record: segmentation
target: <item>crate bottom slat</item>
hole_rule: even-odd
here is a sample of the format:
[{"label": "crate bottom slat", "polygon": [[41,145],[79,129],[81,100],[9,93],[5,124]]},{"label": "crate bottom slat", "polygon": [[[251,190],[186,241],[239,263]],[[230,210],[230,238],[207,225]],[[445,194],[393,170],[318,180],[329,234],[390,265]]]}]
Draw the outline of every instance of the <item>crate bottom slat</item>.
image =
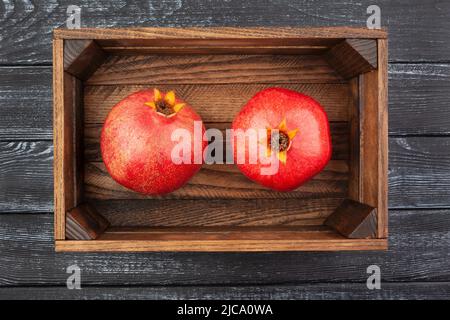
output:
[{"label": "crate bottom slat", "polygon": [[194,240],[186,241],[161,241],[139,240],[103,240],[91,241],[57,240],[55,246],[56,252],[162,252],[166,251],[173,252],[263,252],[286,251],[358,251],[387,250],[388,247],[386,239],[351,240],[344,239],[335,241],[325,240],[260,240],[241,240],[215,241]]},{"label": "crate bottom slat", "polygon": [[63,251],[82,252],[89,251],[111,251],[150,252],[163,251],[198,252],[202,251],[215,252],[234,252],[239,251],[243,252],[284,251],[335,251],[358,250],[387,250],[387,239],[349,239],[339,234],[326,226],[300,227],[286,227],[275,227],[190,227],[166,227],[126,228],[111,227],[95,241],[74,240],[56,241],[56,251]]}]

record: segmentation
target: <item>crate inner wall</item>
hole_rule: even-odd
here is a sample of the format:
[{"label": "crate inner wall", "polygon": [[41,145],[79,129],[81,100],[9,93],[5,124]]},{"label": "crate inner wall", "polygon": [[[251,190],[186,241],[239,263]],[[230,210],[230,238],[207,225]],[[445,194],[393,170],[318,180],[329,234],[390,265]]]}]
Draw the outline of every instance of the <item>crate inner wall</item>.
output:
[{"label": "crate inner wall", "polygon": [[[343,78],[331,67],[322,54],[169,54],[161,55],[138,53],[134,54],[120,54],[110,53],[94,73],[82,83],[83,133],[83,200],[89,203],[115,227],[236,227],[321,226],[327,217],[349,196],[350,158],[350,131],[349,116],[355,105],[355,92],[352,88],[352,82]],[[120,100],[133,92],[143,89],[157,87],[164,91],[173,90],[193,107],[201,116],[207,128],[227,129],[242,106],[258,91],[272,86],[278,86],[302,92],[319,101],[326,111],[330,121],[333,151],[332,158],[325,170],[301,187],[291,193],[282,193],[271,191],[249,180],[239,172],[235,165],[217,164],[204,166],[200,171],[186,186],[164,197],[143,196],[128,190],[114,182],[107,172],[101,158],[99,139],[103,123],[110,109]]]}]

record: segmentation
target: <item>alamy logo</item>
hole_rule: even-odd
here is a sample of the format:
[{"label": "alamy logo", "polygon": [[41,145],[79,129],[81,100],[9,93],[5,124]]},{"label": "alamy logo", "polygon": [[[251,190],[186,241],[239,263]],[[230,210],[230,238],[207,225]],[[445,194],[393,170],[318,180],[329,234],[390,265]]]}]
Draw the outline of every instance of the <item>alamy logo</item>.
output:
[{"label": "alamy logo", "polygon": [[377,290],[381,289],[381,270],[379,266],[375,265],[370,265],[367,269],[367,273],[370,274],[370,275],[367,280],[366,284],[368,289],[371,290],[377,289]]},{"label": "alamy logo", "polygon": [[67,278],[66,284],[68,289],[71,290],[75,289],[80,290],[81,288],[81,270],[79,266],[75,264],[75,265],[68,266],[65,272],[71,275]]},{"label": "alamy logo", "polygon": [[69,5],[67,9],[67,14],[68,16],[66,21],[66,25],[68,29],[80,29],[81,27],[81,8],[75,5]]},{"label": "alamy logo", "polygon": [[[277,173],[279,169],[279,158],[276,156],[281,149],[280,142],[280,137],[284,133],[277,129],[272,129],[269,134],[267,129],[254,129],[250,128],[245,131],[240,129],[226,129],[224,138],[222,131],[212,128],[207,129],[202,135],[202,121],[194,121],[194,133],[182,128],[178,128],[173,131],[171,135],[171,140],[176,143],[171,152],[171,159],[174,164],[200,164],[204,161],[206,164],[223,163],[231,164],[235,163],[233,155],[233,144],[235,144],[237,164],[261,164],[261,175],[273,175]],[[211,142],[202,154],[201,149],[202,145],[202,141],[212,141]],[[192,159],[191,154],[192,149],[194,149],[194,159]],[[226,142],[224,151],[223,141]]]},{"label": "alamy logo", "polygon": [[367,9],[367,14],[371,14],[370,15],[367,19],[367,28],[370,29],[380,29],[381,27],[381,10],[379,6],[375,5],[370,5]]}]

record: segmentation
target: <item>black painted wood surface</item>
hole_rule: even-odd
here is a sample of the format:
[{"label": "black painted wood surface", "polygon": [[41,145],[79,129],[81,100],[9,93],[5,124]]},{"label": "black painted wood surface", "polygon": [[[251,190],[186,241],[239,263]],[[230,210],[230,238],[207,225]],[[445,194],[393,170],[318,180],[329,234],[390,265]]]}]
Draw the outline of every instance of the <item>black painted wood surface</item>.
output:
[{"label": "black painted wood surface", "polygon": [[[389,216],[390,248],[388,252],[290,253],[182,253],[90,254],[55,253],[52,240],[53,181],[52,170],[53,148],[52,143],[51,28],[65,25],[67,6],[73,4],[82,7],[82,27],[169,26],[366,26],[366,9],[373,1],[290,1],[286,0],[240,1],[190,1],[186,0],[140,1],[123,0],[105,1],[69,0],[55,1],[0,1],[0,298],[157,298],[162,299],[199,298],[372,299],[450,299],[450,1],[376,1],[381,10],[382,26],[389,28]],[[78,263],[82,271],[82,290],[70,291],[65,288],[66,267]],[[373,264],[379,265],[382,273],[382,290],[368,290],[365,285],[367,267]]]},{"label": "black painted wood surface", "polygon": [[104,0],[91,1],[87,0],[60,0],[0,1],[2,16],[0,31],[3,37],[0,53],[0,64],[51,63],[51,29],[66,25],[68,5],[77,5],[82,7],[81,27],[102,27],[169,26],[173,27],[196,26],[358,26],[366,27],[367,11],[368,5],[377,4],[381,10],[382,26],[390,29],[390,61],[448,61],[450,48],[448,33],[450,22],[448,15],[450,3],[444,0],[437,1],[405,0],[398,1],[380,0],[374,2],[369,0],[357,1],[346,0],[337,2],[330,0],[299,1],[279,0],[215,0],[211,1],[185,0],[116,0],[112,1]]},{"label": "black painted wood surface", "polygon": [[427,299],[446,299],[450,290],[450,283],[432,283],[414,282],[412,283],[388,283],[383,285],[381,290],[367,290],[365,284],[343,283],[309,284],[294,285],[246,286],[232,287],[228,286],[222,287],[211,286],[179,287],[174,286],[166,287],[88,287],[81,290],[68,290],[64,287],[52,287],[44,288],[40,287],[24,288],[0,288],[0,299],[32,299],[38,296],[44,299],[74,299],[78,300],[89,299],[115,300],[128,299],[144,300],[149,299],[161,299],[165,300],[172,299],[217,299],[232,300],[236,299],[255,300],[262,300],[283,299],[287,300],[314,299],[356,299],[360,300],[387,299],[418,300]]}]

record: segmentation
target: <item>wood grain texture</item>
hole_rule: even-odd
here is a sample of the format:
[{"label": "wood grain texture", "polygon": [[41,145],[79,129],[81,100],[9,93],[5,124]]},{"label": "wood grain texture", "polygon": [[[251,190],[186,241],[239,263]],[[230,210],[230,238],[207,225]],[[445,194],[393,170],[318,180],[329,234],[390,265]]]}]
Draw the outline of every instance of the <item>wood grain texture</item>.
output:
[{"label": "wood grain texture", "polygon": [[367,278],[366,270],[369,265],[376,264],[380,266],[383,276],[383,284],[394,281],[450,281],[450,259],[448,248],[450,246],[448,210],[391,210],[390,216],[389,252],[364,252],[314,253],[310,252],[282,253],[221,254],[201,253],[143,253],[139,254],[125,253],[120,254],[72,253],[61,254],[54,252],[53,227],[53,217],[49,214],[23,214],[0,215],[0,250],[0,286],[55,285],[64,284],[67,278],[66,268],[75,263],[79,265],[82,271],[82,286],[101,285],[119,286],[124,284],[145,286],[196,285],[234,285],[256,285],[309,282],[312,278],[316,283],[349,281],[364,284]]},{"label": "wood grain texture", "polygon": [[83,96],[84,92],[83,87],[83,82],[77,78],[73,78],[73,121],[72,126],[73,134],[72,147],[74,155],[73,158],[73,165],[72,169],[74,177],[74,205],[76,206],[84,201],[83,176],[84,178],[84,115]]},{"label": "wood grain texture", "polygon": [[373,39],[346,39],[335,45],[326,52],[325,55],[328,62],[338,73],[346,79],[352,78],[362,73],[368,72],[377,68],[377,41]]},{"label": "wood grain texture", "polygon": [[[295,46],[291,45],[287,46],[256,46],[240,45],[229,47],[231,46],[214,46],[214,41],[210,41],[213,43],[205,42],[210,45],[202,45],[194,47],[176,46],[124,46],[102,47],[105,52],[116,55],[133,55],[137,54],[141,55],[148,54],[166,55],[170,54],[181,55],[208,54],[216,54],[220,55],[225,54],[284,54],[289,55],[304,54],[308,55],[313,54],[324,54],[329,47],[322,45],[301,45]],[[122,41],[127,43],[130,41]]]},{"label": "wood grain texture", "polygon": [[380,157],[379,146],[379,134],[380,136],[379,115],[378,72],[375,70],[359,76],[360,94],[360,183],[360,194],[359,201],[374,207],[378,207],[378,202],[379,196],[378,191],[379,175],[378,158]]},{"label": "wood grain texture", "polygon": [[425,208],[429,207],[442,208],[447,207],[449,203],[450,187],[450,139],[446,137],[411,137],[407,138],[402,138],[390,139],[389,150],[389,206],[395,208]]},{"label": "wood grain texture", "polygon": [[88,38],[95,39],[117,40],[126,39],[186,39],[190,41],[194,39],[208,40],[223,39],[229,40],[250,38],[255,39],[282,39],[289,40],[297,38],[329,38],[333,39],[338,38],[386,38],[387,34],[384,30],[380,30],[363,28],[339,27],[298,28],[292,27],[212,27],[158,28],[146,27],[148,28],[126,28],[128,30],[112,28],[105,29],[97,28],[87,28],[78,30],[56,29],[54,32],[54,39],[84,39]]},{"label": "wood grain texture", "polygon": [[[370,290],[362,283],[334,283],[260,286],[256,285],[250,286],[181,286],[163,287],[159,286],[151,287],[104,287],[98,286],[83,288],[79,290],[69,290],[65,287],[42,287],[20,288],[0,288],[0,298],[7,300],[23,299],[28,300],[38,299],[43,300],[65,299],[81,300],[85,299],[100,300],[123,300],[127,299],[138,300],[200,300],[204,299],[225,300],[287,300],[291,299],[300,300],[373,300],[377,299],[390,300],[448,300],[450,296],[450,282],[431,283],[425,282],[408,282],[386,283],[382,282],[382,290]],[[271,307],[278,314],[284,312],[277,308]]]},{"label": "wood grain texture", "polygon": [[106,53],[99,47],[95,41],[91,40],[64,40],[64,70],[81,80],[87,80],[95,71],[99,67],[106,57]]},{"label": "wood grain texture", "polygon": [[129,190],[115,182],[107,172],[103,162],[90,162],[85,165],[85,195],[87,199],[150,199],[154,198],[165,199],[201,199],[206,198],[213,199],[217,198],[234,199],[269,198],[273,199],[286,198],[318,198],[334,196],[341,197],[347,195],[347,187],[348,167],[346,161],[340,160],[329,161],[329,163],[324,170],[305,184],[292,192],[276,192],[255,183],[247,178],[233,165],[204,165],[200,171],[183,187],[169,194],[162,196],[153,196],[143,195]]},{"label": "wood grain texture", "polygon": [[[79,0],[76,4],[82,8],[82,27],[102,27],[171,26],[178,27],[195,26],[199,27],[210,26],[264,26],[268,27],[281,26],[356,26],[365,28],[368,15],[365,10],[374,2],[367,0],[357,2],[345,0],[337,6],[332,0],[310,2],[305,0],[294,2],[287,0],[240,1],[236,0],[224,1],[216,0],[203,3],[193,0],[178,1],[168,0],[150,2],[133,0],[97,1]],[[390,30],[390,41],[394,45],[390,57],[391,61],[447,61],[450,44],[446,30],[450,29],[450,23],[448,18],[449,4],[444,1],[437,2],[409,1],[407,6],[403,3],[386,0],[381,0],[376,3],[382,9],[381,24]],[[20,63],[22,64],[51,63],[51,51],[50,46],[53,28],[65,26],[67,15],[67,7],[73,3],[68,0],[61,0],[50,2],[43,0],[35,0],[24,5],[20,2],[5,6],[0,31],[2,38],[2,50],[0,50],[0,64]]]},{"label": "wood grain texture", "polygon": [[[178,297],[214,297],[213,284],[237,285],[230,288],[218,287],[228,293],[224,297],[270,298],[274,297],[410,298],[448,297],[448,283],[438,281],[449,281],[448,230],[448,210],[390,211],[391,244],[389,253],[330,253],[246,254],[55,254],[53,250],[50,215],[1,215],[0,283],[7,286],[20,285],[25,287],[1,289],[0,295],[14,297],[46,296],[50,289],[53,297],[77,294],[76,298],[100,296],[107,298],[128,296],[165,298]],[[8,196],[0,197],[1,210],[14,211],[25,205],[31,211],[52,207],[49,188],[43,187],[51,183],[51,145],[33,140],[52,138],[50,85],[40,86],[50,80],[51,71],[41,72],[45,67],[10,68],[11,64],[51,64],[51,28],[65,24],[69,2],[64,0],[52,1],[37,1],[0,3],[3,15],[0,25],[0,73],[0,140],[20,140],[14,144],[31,146],[34,142],[50,150],[46,154],[31,152],[29,158],[20,160],[18,152],[7,152],[5,165],[0,165],[0,184],[7,187]],[[382,25],[390,28],[390,60],[410,63],[390,65],[390,135],[446,135],[450,134],[448,118],[450,96],[448,64],[449,40],[448,36],[450,3],[444,2],[426,2],[415,0],[406,3],[383,0],[376,3],[382,8]],[[260,1],[253,3],[232,0],[207,2],[164,0],[160,2],[126,1],[81,1],[83,26],[116,27],[134,25],[198,26],[213,25],[357,25],[365,27],[367,18],[366,9],[372,2],[345,1],[336,6],[332,1]],[[448,207],[448,138],[424,137],[393,137],[390,142],[395,158],[390,157],[390,205],[396,207]],[[83,282],[93,285],[112,284],[115,288],[94,287],[79,291],[47,287],[62,284],[67,280],[66,267],[74,263],[82,264]],[[383,276],[383,290],[367,291],[363,284],[367,277],[364,268],[373,263],[381,265]],[[312,281],[333,283],[298,285],[280,287],[280,283],[299,283]],[[186,284],[196,284],[207,283],[206,289],[186,288]],[[268,281],[276,285],[269,289],[263,286]],[[28,102],[36,97],[39,103],[31,106]],[[161,284],[182,286],[171,288],[162,288]],[[139,286],[134,288],[118,287],[123,284]],[[435,64],[416,64],[425,61],[440,62]],[[242,288],[242,284],[253,285],[252,289]],[[146,284],[157,286],[143,289]]]},{"label": "wood grain texture", "polygon": [[[444,137],[403,137],[399,138],[391,137],[389,141],[389,208],[443,208],[447,206],[450,200],[450,138]],[[0,144],[0,152],[2,159],[0,166],[0,183],[4,186],[0,204],[2,211],[7,212],[13,211],[40,212],[53,210],[52,192],[53,188],[52,170],[53,152],[52,142],[48,141],[38,142],[4,142]],[[21,183],[25,179],[26,183]]]},{"label": "wood grain texture", "polygon": [[50,67],[0,67],[0,140],[27,140],[48,139],[52,139],[52,72]]},{"label": "wood grain texture", "polygon": [[73,140],[73,113],[74,89],[75,80],[73,76],[64,73],[64,44],[63,40],[54,40],[53,45],[53,143],[56,147],[54,151],[53,173],[54,179],[54,205],[55,215],[54,222],[54,235],[55,239],[65,239],[65,215],[67,211],[75,206],[74,199],[74,172],[73,170],[74,158],[72,146]]},{"label": "wood grain texture", "polygon": [[378,40],[378,69],[359,75],[360,99],[360,171],[360,175],[359,202],[369,205],[377,209],[378,225],[378,229],[377,234],[379,238],[385,238],[387,234],[387,220],[388,214],[387,210],[388,160],[388,121],[387,114],[388,110],[387,101],[387,43],[383,40]]},{"label": "wood grain texture", "polygon": [[349,138],[349,186],[348,188],[349,192],[348,196],[350,200],[359,201],[361,192],[360,173],[360,109],[359,111],[360,103],[360,95],[359,76],[351,79],[349,82],[351,93],[351,104],[349,107],[349,120],[348,124],[350,133]]},{"label": "wood grain texture", "polygon": [[216,226],[267,226],[271,225],[296,226],[322,225],[327,216],[342,202],[342,198],[306,199],[282,199],[275,201],[268,199],[236,199],[230,200],[216,199],[198,200],[109,200],[105,201],[99,200],[89,202],[114,226],[119,227],[156,227],[205,226],[209,227]]},{"label": "wood grain texture", "polygon": [[0,212],[48,212],[53,210],[53,176],[52,172],[53,154],[53,147],[51,142],[39,142],[32,141],[18,142],[0,142]]},{"label": "wood grain texture", "polygon": [[377,236],[377,209],[355,201],[346,198],[340,205],[325,221],[325,225],[329,226],[341,234],[351,239],[374,238]]},{"label": "wood grain texture", "polygon": [[446,64],[390,64],[389,69],[389,133],[393,135],[450,135],[450,110],[448,107],[450,104],[450,65]]},{"label": "wood grain texture", "polygon": [[[349,130],[347,122],[330,122],[330,128],[332,139],[332,160],[347,160],[349,157]],[[84,158],[86,162],[95,162],[102,161],[102,157],[100,147],[100,137],[102,128],[102,124],[86,124],[84,128]],[[218,129],[222,132],[224,139],[220,141],[226,142],[226,129],[231,128],[231,123],[210,123],[203,123],[207,129],[212,128]],[[224,145],[224,150],[226,150],[226,145]]]},{"label": "wood grain texture", "polygon": [[297,234],[301,236],[300,240],[292,236],[286,239],[275,239],[275,240],[263,238],[256,240],[241,239],[235,240],[224,240],[220,238],[212,240],[205,240],[203,231],[201,237],[194,239],[189,239],[183,238],[179,240],[173,240],[169,239],[157,240],[152,237],[147,240],[142,240],[135,237],[135,232],[129,233],[125,239],[117,238],[115,235],[112,239],[104,240],[100,238],[95,241],[89,241],[57,240],[55,244],[55,251],[61,252],[153,252],[238,252],[265,252],[288,251],[354,251],[385,250],[387,247],[387,239],[362,239],[332,238],[324,237],[323,233],[312,239],[303,239],[305,232],[303,231]]},{"label": "wood grain texture", "polygon": [[84,203],[70,210],[66,214],[66,220],[65,224],[66,228],[66,232],[65,233],[66,239],[75,240],[93,240],[98,238],[106,229],[109,225],[109,223],[103,216],[99,214],[96,209],[88,204]]},{"label": "wood grain texture", "polygon": [[[186,85],[170,84],[172,85],[156,85],[163,91],[173,90],[193,107],[200,115],[204,122],[232,122],[235,116],[250,98],[259,91],[273,86],[273,84],[230,84],[212,85],[208,84]],[[102,124],[112,107],[130,94],[140,90],[149,89],[148,85],[105,85],[100,86],[86,86],[84,90],[85,124]],[[330,121],[347,121],[347,115],[350,102],[350,93],[348,85],[344,84],[279,84],[284,88],[295,90],[314,97],[325,109]]]},{"label": "wood grain texture", "polygon": [[172,56],[150,55],[117,56],[113,55],[108,57],[105,61],[85,83],[89,85],[144,85],[167,84],[214,84],[247,83],[279,84],[288,83],[336,83],[343,82],[342,78],[335,72],[321,56],[313,55],[187,55]]},{"label": "wood grain texture", "polygon": [[378,195],[377,218],[377,236],[381,238],[387,238],[388,234],[388,151],[389,144],[388,137],[388,43],[386,39],[377,39],[377,46],[378,96],[378,122],[379,128],[378,147],[379,151],[378,164]]},{"label": "wood grain texture", "polygon": [[82,86],[81,81],[63,70],[63,44],[59,40],[55,40],[54,47],[54,71],[53,75],[54,101],[54,195],[55,221],[55,239],[65,239],[65,230],[66,212],[75,207],[82,201],[84,196],[83,185],[83,163],[82,145],[83,141],[82,116]]},{"label": "wood grain texture", "polygon": [[[390,64],[389,69],[389,135],[450,135],[450,124],[448,120],[450,116],[450,109],[446,106],[450,105],[450,66],[446,64]],[[52,110],[51,67],[0,67],[0,140],[20,140],[52,139]],[[329,87],[328,92],[330,97],[311,90],[316,85],[312,84],[300,89],[318,96],[320,101],[326,106],[334,99],[336,92]],[[116,102],[114,90],[110,95],[105,95],[108,105]],[[230,91],[249,95],[246,90],[240,92],[238,88],[246,86],[232,85]],[[126,89],[117,88],[117,98],[123,97]],[[186,88],[182,95],[188,95],[190,90]],[[229,97],[229,99],[240,99],[237,97]],[[103,105],[96,100],[99,107]],[[214,103],[219,103],[216,99]]]},{"label": "wood grain texture", "polygon": [[316,252],[321,251],[355,251],[386,250],[388,246],[387,239],[350,239],[322,226],[311,229],[307,227],[279,227],[269,226],[265,228],[258,228],[240,227],[234,228],[221,226],[217,228],[211,227],[181,227],[177,228],[171,227],[121,228],[113,227],[109,228],[94,241],[88,240],[56,240],[54,249],[58,252],[234,252],[245,252],[310,251]]}]

